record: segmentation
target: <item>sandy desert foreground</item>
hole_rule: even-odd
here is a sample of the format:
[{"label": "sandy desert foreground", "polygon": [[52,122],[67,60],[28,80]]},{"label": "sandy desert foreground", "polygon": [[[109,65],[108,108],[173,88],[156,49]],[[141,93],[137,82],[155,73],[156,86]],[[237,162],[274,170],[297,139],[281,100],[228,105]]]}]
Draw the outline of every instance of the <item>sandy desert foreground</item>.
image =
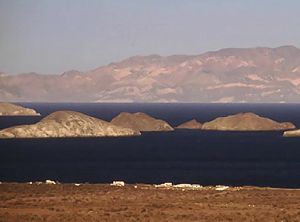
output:
[{"label": "sandy desert foreground", "polygon": [[148,185],[127,185],[124,187],[117,187],[108,185],[90,184],[77,185],[71,184],[58,184],[54,185],[40,184],[22,184],[4,183],[0,185],[0,221],[86,221],[84,222],[92,221],[300,221],[300,190],[292,189],[280,189],[249,187],[231,187],[223,191],[219,191],[214,187],[206,187],[193,190],[178,188],[158,188]]}]

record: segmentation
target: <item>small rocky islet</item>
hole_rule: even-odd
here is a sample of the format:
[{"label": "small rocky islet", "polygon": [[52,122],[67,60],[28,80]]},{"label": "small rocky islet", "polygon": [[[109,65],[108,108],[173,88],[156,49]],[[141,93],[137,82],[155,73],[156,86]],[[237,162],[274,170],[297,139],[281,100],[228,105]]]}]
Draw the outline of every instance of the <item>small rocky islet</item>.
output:
[{"label": "small rocky islet", "polygon": [[115,124],[115,125],[124,127],[143,132],[160,131],[172,131],[174,130],[166,121],[159,119],[154,118],[146,114],[141,112],[131,113],[125,112],[123,112],[111,120],[111,123]]},{"label": "small rocky islet", "polygon": [[202,123],[198,122],[196,119],[192,119],[192,120],[185,122],[177,126],[176,129],[202,129]]},{"label": "small rocky islet", "polygon": [[265,117],[262,117],[254,113],[247,112],[245,113],[240,113],[223,117],[219,117],[211,121],[202,124],[194,119],[181,124],[176,127],[178,129],[199,129],[204,130],[225,131],[279,131],[295,129],[296,128],[294,124],[290,122],[283,122],[281,123]]},{"label": "small rocky islet", "polygon": [[208,130],[229,131],[278,131],[294,129],[296,128],[294,124],[290,122],[284,122],[280,123],[268,118],[262,117],[254,113],[248,112],[246,113],[239,113],[234,115],[230,115],[225,117],[219,117],[209,122],[204,123],[202,127],[202,130]]},{"label": "small rocky islet", "polygon": [[300,129],[296,129],[298,130],[289,130],[284,132],[283,135],[285,137],[300,137]]},{"label": "small rocky islet", "polygon": [[18,105],[10,103],[2,102],[0,102],[0,116],[40,116],[40,113],[37,112],[33,109],[28,108]]}]

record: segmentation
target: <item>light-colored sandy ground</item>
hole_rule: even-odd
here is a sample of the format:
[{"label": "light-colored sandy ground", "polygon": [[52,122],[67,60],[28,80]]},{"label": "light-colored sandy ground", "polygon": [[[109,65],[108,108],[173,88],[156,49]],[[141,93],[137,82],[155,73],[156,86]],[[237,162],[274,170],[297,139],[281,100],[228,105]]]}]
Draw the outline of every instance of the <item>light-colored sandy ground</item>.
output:
[{"label": "light-colored sandy ground", "polygon": [[222,191],[218,191],[213,187],[206,187],[194,190],[178,188],[158,188],[148,185],[127,185],[124,187],[116,187],[108,185],[92,185],[86,184],[78,186],[71,184],[48,185],[44,184],[37,185],[4,183],[0,185],[0,222],[18,221],[22,222],[31,221],[82,221],[86,222],[95,221],[214,221],[237,221],[241,222],[254,221],[264,222],[265,221],[300,221],[300,190],[292,189],[277,189],[250,187],[234,188],[232,187]]}]

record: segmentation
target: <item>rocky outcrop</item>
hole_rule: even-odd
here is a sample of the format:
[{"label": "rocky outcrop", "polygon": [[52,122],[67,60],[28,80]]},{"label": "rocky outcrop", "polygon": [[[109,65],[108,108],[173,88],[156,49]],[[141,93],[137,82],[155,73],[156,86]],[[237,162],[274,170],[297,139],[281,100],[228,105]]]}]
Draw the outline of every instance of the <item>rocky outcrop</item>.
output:
[{"label": "rocky outcrop", "polygon": [[34,110],[29,108],[27,108],[17,105],[13,104],[10,103],[0,102],[0,116],[32,116],[41,115]]},{"label": "rocky outcrop", "polygon": [[273,131],[282,130],[295,129],[295,127],[292,123],[288,122],[286,122],[280,123],[267,118],[261,117],[253,113],[239,113],[239,114],[227,116],[228,117],[221,117],[217,118],[214,120],[203,124],[202,129],[205,130],[210,130],[231,131]]},{"label": "rocky outcrop", "polygon": [[191,120],[181,124],[176,127],[178,129],[201,129],[202,127],[202,123],[201,123],[194,119]]},{"label": "rocky outcrop", "polygon": [[121,136],[128,136],[141,135],[138,131],[114,125],[111,123],[92,117],[86,115],[78,112],[70,111],[58,111],[51,114],[44,118],[39,122],[35,124],[29,125],[22,125],[9,128],[0,131],[0,138],[33,138],[68,137],[101,137],[110,136],[114,137]]},{"label": "rocky outcrop", "polygon": [[296,129],[298,130],[293,130],[285,131],[283,134],[284,137],[300,137],[300,129]]},{"label": "rocky outcrop", "polygon": [[142,131],[172,131],[173,129],[168,123],[162,120],[158,119],[156,119],[144,113],[139,112],[135,113],[131,113],[123,112],[119,114],[119,115],[112,119],[111,123],[115,124],[115,125],[133,129],[133,130]]}]

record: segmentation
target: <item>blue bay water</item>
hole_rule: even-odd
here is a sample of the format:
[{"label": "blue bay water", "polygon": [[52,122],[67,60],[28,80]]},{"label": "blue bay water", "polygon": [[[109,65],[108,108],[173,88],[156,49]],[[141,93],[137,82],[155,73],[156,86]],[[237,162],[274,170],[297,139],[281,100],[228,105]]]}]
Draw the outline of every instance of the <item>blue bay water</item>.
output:
[{"label": "blue bay water", "polygon": [[[282,132],[225,132],[190,130],[177,130],[172,132],[158,132],[144,133],[138,137],[108,138],[84,138],[0,140],[0,181],[13,181],[17,182],[38,181],[49,179],[68,182],[108,183],[114,180],[123,180],[129,183],[160,183],[164,182],[183,183],[198,183],[204,185],[224,184],[229,185],[248,185],[282,187],[300,187],[300,138],[282,138]],[[74,110],[106,120],[110,120],[122,111],[136,112],[141,111],[158,118],[162,118],[175,126],[194,117],[201,122],[209,121],[217,117],[242,112],[253,112],[280,121],[290,121],[300,127],[300,104],[140,104],[76,104],[28,103],[23,105],[33,108],[42,113],[42,117],[0,117],[0,128],[21,124],[35,123],[48,114],[57,110]]]}]

